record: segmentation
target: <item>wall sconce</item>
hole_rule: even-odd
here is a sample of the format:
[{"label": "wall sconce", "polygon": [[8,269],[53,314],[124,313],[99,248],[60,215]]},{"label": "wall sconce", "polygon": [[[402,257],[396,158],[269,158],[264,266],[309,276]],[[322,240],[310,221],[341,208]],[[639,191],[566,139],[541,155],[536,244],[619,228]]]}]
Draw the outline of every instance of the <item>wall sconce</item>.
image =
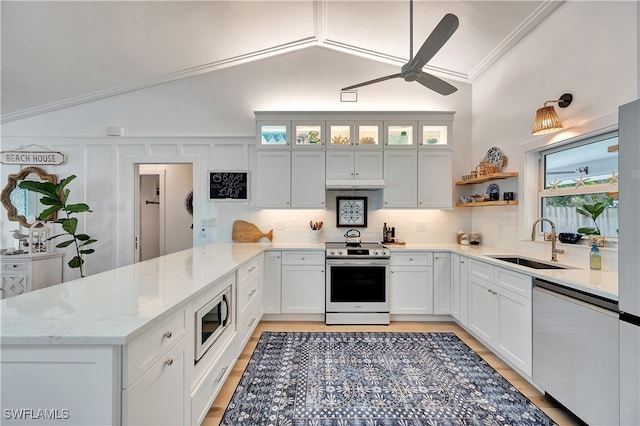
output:
[{"label": "wall sconce", "polygon": [[571,94],[565,93],[557,100],[550,100],[545,102],[543,107],[537,110],[532,130],[532,135],[540,135],[557,131],[562,129],[563,127],[553,106],[547,106],[548,103],[558,103],[559,108],[565,108],[571,104],[573,97]]}]

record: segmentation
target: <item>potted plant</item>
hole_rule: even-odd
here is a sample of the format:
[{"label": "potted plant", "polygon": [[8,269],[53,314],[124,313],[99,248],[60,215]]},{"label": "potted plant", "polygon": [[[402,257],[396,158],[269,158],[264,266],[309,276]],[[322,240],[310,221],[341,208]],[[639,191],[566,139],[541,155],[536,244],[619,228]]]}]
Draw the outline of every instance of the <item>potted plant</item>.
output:
[{"label": "potted plant", "polygon": [[593,204],[584,204],[580,207],[576,207],[576,211],[580,214],[593,220],[595,227],[583,227],[578,229],[577,232],[587,235],[601,235],[601,232],[596,221],[599,216],[603,213],[606,208],[608,204],[607,202],[597,202]]},{"label": "potted plant", "polygon": [[76,255],[68,262],[69,267],[74,268],[79,268],[81,277],[84,277],[84,256],[92,253],[96,250],[86,247],[98,241],[83,233],[77,233],[78,218],[71,216],[78,213],[92,212],[87,204],[82,203],[68,204],[70,190],[66,187],[76,176],[72,175],[55,184],[48,182],[22,181],[19,185],[20,188],[39,193],[44,196],[39,200],[43,205],[50,206],[41,212],[38,218],[42,220],[61,210],[65,213],[66,217],[55,220],[54,223],[60,224],[64,233],[58,234],[47,239],[50,240],[64,236],[70,236],[71,238],[56,245],[57,248],[64,248],[72,244],[75,246]]},{"label": "potted plant", "polygon": [[600,247],[604,247],[605,239],[601,235],[600,229],[597,223],[597,219],[605,210],[608,205],[608,202],[596,202],[593,204],[584,204],[580,207],[576,207],[576,212],[593,220],[595,227],[582,227],[577,230],[578,233],[589,235],[588,239],[590,244],[596,243]]}]

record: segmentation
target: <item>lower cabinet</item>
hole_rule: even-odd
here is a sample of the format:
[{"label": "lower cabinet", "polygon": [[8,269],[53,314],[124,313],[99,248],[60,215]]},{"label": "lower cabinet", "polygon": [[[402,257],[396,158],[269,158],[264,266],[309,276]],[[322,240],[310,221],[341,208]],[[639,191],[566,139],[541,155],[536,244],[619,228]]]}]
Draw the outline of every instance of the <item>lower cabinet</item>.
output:
[{"label": "lower cabinet", "polygon": [[237,270],[237,338],[237,354],[241,352],[261,318],[262,314],[262,282],[263,278],[262,265],[262,255]]},{"label": "lower cabinet", "polygon": [[135,382],[129,387],[123,390],[123,425],[172,425],[185,424],[190,421],[188,417],[188,405],[189,390],[185,374],[188,360],[186,355],[187,345],[192,341],[184,336],[181,341],[174,346],[156,362]]},{"label": "lower cabinet", "polygon": [[532,370],[532,304],[531,300],[532,284],[530,276],[522,274],[474,260],[469,261],[468,327],[481,341],[491,347],[522,372],[531,378]]},{"label": "lower cabinet", "polygon": [[433,295],[433,253],[421,251],[404,251],[400,252],[392,252],[390,262],[390,314],[433,314],[434,310]]},{"label": "lower cabinet", "polygon": [[323,251],[285,251],[282,256],[281,313],[299,313],[304,314],[325,312],[325,267]]},{"label": "lower cabinet", "polygon": [[451,313],[451,277],[450,254],[443,252],[437,252],[433,254],[433,259],[434,313],[436,315],[447,315]]},{"label": "lower cabinet", "polygon": [[282,255],[282,251],[266,251],[264,254],[263,290],[263,310],[265,314],[277,314],[281,313],[281,305]]},{"label": "lower cabinet", "polygon": [[469,261],[467,257],[455,253],[451,253],[451,314],[459,323],[465,327],[468,327],[467,315],[468,317],[468,270],[467,266]]},{"label": "lower cabinet", "polygon": [[35,253],[33,254],[7,255],[1,255],[2,271],[0,285],[0,299],[6,298],[47,287],[62,282],[62,267],[63,253]]},{"label": "lower cabinet", "polygon": [[201,379],[196,385],[191,393],[191,420],[190,424],[195,425],[201,424],[209,410],[218,392],[222,386],[236,360],[236,352],[234,342],[232,339],[221,351],[219,356],[215,362],[210,366]]},{"label": "lower cabinet", "polygon": [[187,362],[193,363],[192,354],[189,350],[193,345],[186,318],[187,310],[180,309],[148,331],[139,336],[123,347],[122,425],[169,425],[180,424],[190,420],[188,414],[189,383],[186,378]]}]

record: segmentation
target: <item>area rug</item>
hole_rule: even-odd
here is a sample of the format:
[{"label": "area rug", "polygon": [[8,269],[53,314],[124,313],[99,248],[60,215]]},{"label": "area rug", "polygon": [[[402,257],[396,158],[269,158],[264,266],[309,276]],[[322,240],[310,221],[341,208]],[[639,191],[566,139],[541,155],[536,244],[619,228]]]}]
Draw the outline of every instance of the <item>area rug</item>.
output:
[{"label": "area rug", "polygon": [[490,366],[453,333],[341,332],[316,333],[298,332],[263,332],[220,424],[226,426],[254,425],[329,426],[505,425],[554,425],[553,421]]}]

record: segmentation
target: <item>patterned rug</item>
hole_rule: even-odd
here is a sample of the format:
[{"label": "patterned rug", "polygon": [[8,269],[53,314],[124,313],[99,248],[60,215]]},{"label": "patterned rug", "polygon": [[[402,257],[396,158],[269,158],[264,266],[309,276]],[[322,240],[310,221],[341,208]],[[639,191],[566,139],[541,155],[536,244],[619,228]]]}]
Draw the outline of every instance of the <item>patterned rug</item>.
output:
[{"label": "patterned rug", "polygon": [[227,426],[253,425],[330,426],[491,425],[554,425],[553,421],[475,353],[453,333],[340,332],[322,333],[288,333],[264,332],[261,337],[220,424]]}]

